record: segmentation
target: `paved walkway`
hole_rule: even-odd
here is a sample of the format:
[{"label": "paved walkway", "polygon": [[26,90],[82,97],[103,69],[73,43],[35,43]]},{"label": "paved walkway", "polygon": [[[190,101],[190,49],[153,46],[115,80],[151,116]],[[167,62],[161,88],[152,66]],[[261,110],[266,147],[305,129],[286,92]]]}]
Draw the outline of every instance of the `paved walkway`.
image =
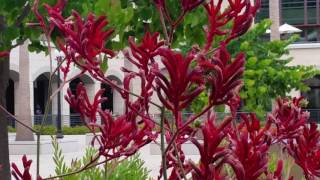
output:
[{"label": "paved walkway", "polygon": [[[148,145],[139,150],[140,156],[140,158],[145,161],[145,167],[147,167],[150,171],[150,175],[153,179],[157,179],[158,174],[161,161],[161,156],[159,155],[153,155],[159,153],[151,153],[151,149],[154,151],[155,148],[159,148],[157,146],[153,144],[154,145]],[[73,152],[63,153],[65,157],[65,161],[69,164],[70,164],[71,160],[75,158],[80,158],[83,156],[85,148],[86,148],[86,136],[84,135],[78,135],[76,136],[65,136],[65,140],[66,139],[78,140],[79,144],[79,151]],[[51,175],[54,175],[54,170],[55,166],[52,158],[52,154],[42,154],[40,157],[40,173],[42,177],[47,177]],[[18,165],[21,169],[22,165],[21,159],[22,155],[10,155],[10,161],[12,162],[16,162],[17,166]],[[34,175],[36,171],[36,155],[27,155],[28,159],[32,159],[33,161],[31,169],[31,171]],[[199,159],[197,155],[190,155],[186,157],[195,160]],[[42,136],[42,139],[46,139],[46,140],[50,139],[50,136]],[[12,134],[10,139],[14,138]]]}]

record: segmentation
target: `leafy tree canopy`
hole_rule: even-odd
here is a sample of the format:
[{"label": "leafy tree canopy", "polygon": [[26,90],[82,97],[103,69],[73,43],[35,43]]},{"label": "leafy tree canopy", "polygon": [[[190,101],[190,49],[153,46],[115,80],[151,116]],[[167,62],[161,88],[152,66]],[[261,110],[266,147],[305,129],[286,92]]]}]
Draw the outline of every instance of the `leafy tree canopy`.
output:
[{"label": "leafy tree canopy", "polygon": [[[241,111],[254,112],[261,116],[267,111],[270,111],[272,106],[272,100],[279,96],[284,97],[293,90],[298,90],[304,92],[310,88],[303,81],[310,78],[320,73],[314,66],[304,66],[300,65],[294,66],[290,66],[290,62],[292,61],[292,57],[289,57],[289,51],[288,46],[294,42],[300,37],[296,36],[292,36],[286,40],[281,40],[269,41],[266,33],[266,30],[270,28],[271,24],[271,20],[265,20],[259,23],[258,23],[248,32],[243,36],[229,44],[228,48],[234,55],[238,52],[243,51],[246,55],[246,68],[244,76],[244,85],[241,90],[240,94],[243,104]],[[202,106],[201,95],[197,103],[194,103],[192,109],[198,111]]]}]

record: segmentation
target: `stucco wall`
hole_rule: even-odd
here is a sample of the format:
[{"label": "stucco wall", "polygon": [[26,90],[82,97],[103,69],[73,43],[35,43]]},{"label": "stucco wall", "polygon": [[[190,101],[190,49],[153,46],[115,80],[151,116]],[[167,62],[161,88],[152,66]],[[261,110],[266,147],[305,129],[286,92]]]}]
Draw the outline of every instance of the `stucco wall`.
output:
[{"label": "stucco wall", "polygon": [[[30,95],[31,115],[34,115],[34,82],[41,74],[50,72],[50,65],[49,56],[46,56],[45,53],[39,53],[29,52],[30,58],[30,71],[29,75],[30,83],[29,81],[30,89]],[[121,83],[124,77],[123,73],[120,69],[124,63],[124,59],[121,53],[113,59],[109,60],[109,68],[105,76],[112,75],[118,78]],[[62,109],[63,121],[63,125],[69,125],[69,118],[67,117],[70,113],[69,109],[69,105],[64,99],[64,95],[65,95],[70,84],[66,84],[63,88],[61,92],[61,100],[62,104],[61,105]],[[19,75],[19,46],[11,51],[10,56],[10,70],[15,73]],[[89,97],[92,99],[97,91],[100,87],[100,82],[90,79],[94,83],[89,83],[85,85],[87,89]],[[122,112],[124,104],[119,94],[115,93],[114,96],[114,103],[115,109],[118,114]],[[55,114],[57,113],[57,99],[55,95],[52,104],[52,113]],[[80,72],[76,67],[72,66],[70,72],[70,76],[66,78],[68,79]],[[19,81],[16,77],[12,77],[15,81],[15,92],[19,88]],[[58,52],[53,49],[52,53],[54,60],[58,56]],[[53,92],[57,89],[57,84],[53,82]],[[53,61],[52,67],[56,69],[56,61]],[[18,100],[18,95],[15,93],[15,100]],[[15,111],[17,111],[17,106],[15,106]],[[62,81],[62,74],[61,79]]]}]

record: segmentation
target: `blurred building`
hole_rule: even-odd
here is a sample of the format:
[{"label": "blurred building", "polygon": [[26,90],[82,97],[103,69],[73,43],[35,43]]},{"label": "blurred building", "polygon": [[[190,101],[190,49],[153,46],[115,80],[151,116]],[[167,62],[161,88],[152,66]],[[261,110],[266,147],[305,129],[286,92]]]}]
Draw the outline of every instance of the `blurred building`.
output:
[{"label": "blurred building", "polygon": [[[314,65],[320,68],[320,0],[262,0],[262,7],[255,20],[256,23],[263,19],[268,18],[272,19],[274,25],[271,29],[271,37],[274,39],[280,38],[282,35],[278,28],[282,25],[286,23],[303,31],[299,33],[301,37],[297,42],[289,46],[290,54],[293,58],[291,65]],[[48,94],[50,67],[49,58],[43,53],[33,53],[29,52],[30,62],[29,70],[30,102],[23,102],[31,104],[31,111],[30,113],[33,118],[33,124],[38,124],[44,111],[45,105],[48,98]],[[104,96],[108,98],[108,101],[101,105],[103,109],[108,109],[116,115],[124,112],[124,103],[119,93],[113,91],[109,86],[96,81],[85,73],[83,76],[73,80],[62,89],[61,102],[63,126],[73,126],[81,124],[78,114],[72,110],[64,99],[68,87],[74,92],[77,84],[81,82],[85,84],[89,94],[92,98],[96,91],[102,87],[107,88]],[[19,86],[19,49],[20,47],[13,49],[10,55],[10,79],[9,86],[7,90],[7,107],[10,112],[14,114],[17,110],[17,101],[19,101],[19,94],[17,94]],[[317,76],[305,82],[310,86],[311,90],[304,94],[309,101],[308,109],[311,109],[311,114],[320,118],[320,76]],[[109,60],[108,69],[106,73],[107,77],[121,85],[125,74],[119,69],[123,66],[133,68],[124,58],[121,53],[116,58]],[[57,98],[53,98],[53,102],[49,111],[50,117],[47,123],[54,124],[56,113],[57,115]],[[140,92],[139,85],[139,81],[135,80],[132,84],[132,91],[136,93]],[[71,68],[70,77],[80,72],[76,67]],[[57,88],[57,76],[54,76],[53,91]],[[150,112],[158,113],[157,109],[152,107]],[[299,95],[301,92],[293,92],[292,95]],[[54,50],[53,59],[58,56]],[[52,64],[54,68],[57,64]]]}]

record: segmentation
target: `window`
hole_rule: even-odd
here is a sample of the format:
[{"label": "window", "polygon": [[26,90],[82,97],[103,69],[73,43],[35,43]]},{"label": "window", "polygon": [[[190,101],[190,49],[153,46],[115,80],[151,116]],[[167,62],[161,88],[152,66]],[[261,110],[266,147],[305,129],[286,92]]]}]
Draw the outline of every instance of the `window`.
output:
[{"label": "window", "polygon": [[281,15],[282,23],[280,24],[287,23],[292,25],[303,24],[304,24],[304,0],[282,0],[281,5]]},{"label": "window", "polygon": [[[300,42],[320,42],[320,0],[280,0],[280,24],[288,23],[288,24],[292,25],[304,31],[300,35]],[[269,0],[262,0],[262,4],[260,12],[257,15],[256,22],[262,21],[261,20],[269,17]]]},{"label": "window", "polygon": [[259,11],[259,13],[257,13],[255,20],[256,22],[260,22],[261,20],[269,18],[269,0],[261,0],[261,7]]}]

